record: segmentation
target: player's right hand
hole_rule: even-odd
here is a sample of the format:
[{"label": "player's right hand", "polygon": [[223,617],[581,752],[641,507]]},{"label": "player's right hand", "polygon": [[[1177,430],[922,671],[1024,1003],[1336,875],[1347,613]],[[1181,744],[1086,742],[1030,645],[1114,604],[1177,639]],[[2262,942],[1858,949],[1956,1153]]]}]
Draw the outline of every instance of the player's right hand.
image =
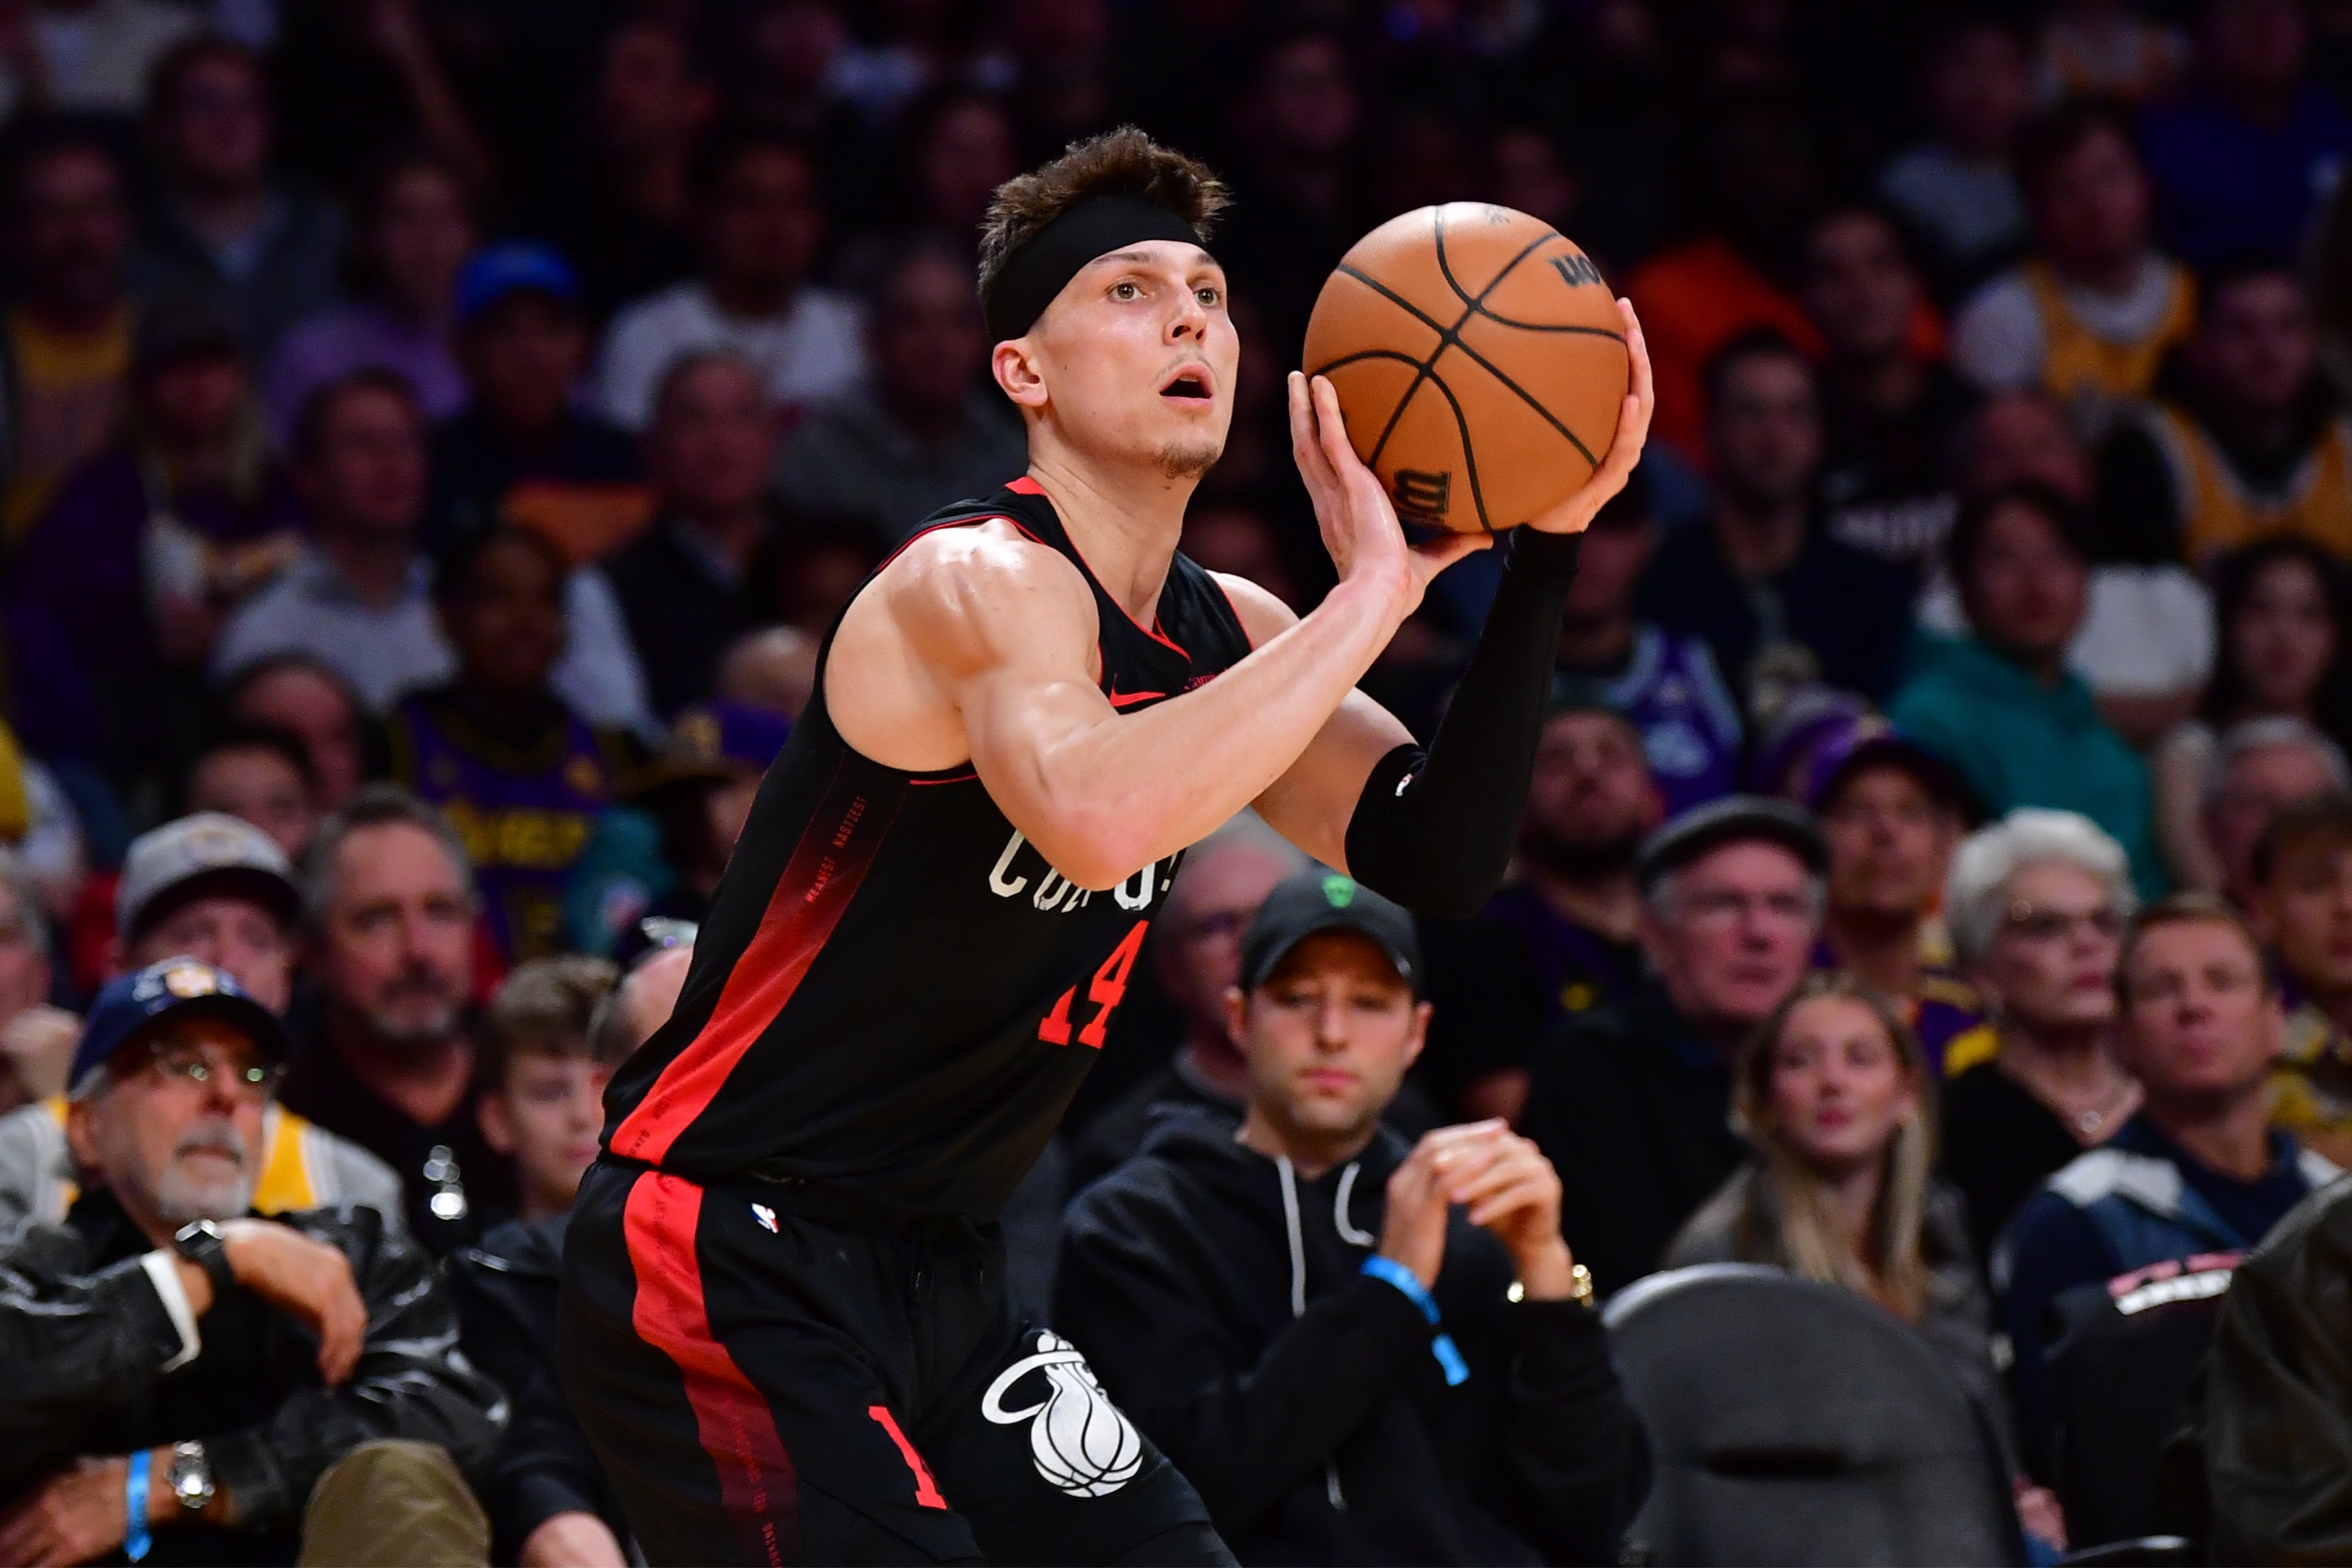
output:
[{"label": "player's right hand", "polygon": [[1420,546],[1407,545],[1391,502],[1375,475],[1360,461],[1349,441],[1337,395],[1327,378],[1293,371],[1288,378],[1288,407],[1294,457],[1312,499],[1322,536],[1342,583],[1363,580],[1387,587],[1394,594],[1393,619],[1400,623],[1417,608],[1429,580],[1449,565],[1492,543],[1490,535],[1447,534]]},{"label": "player's right hand", "polygon": [[348,1259],[341,1250],[278,1222],[244,1218],[221,1224],[226,1259],[238,1283],[313,1330],[320,1341],[318,1362],[323,1381],[332,1387],[350,1376],[364,1343],[367,1317]]}]

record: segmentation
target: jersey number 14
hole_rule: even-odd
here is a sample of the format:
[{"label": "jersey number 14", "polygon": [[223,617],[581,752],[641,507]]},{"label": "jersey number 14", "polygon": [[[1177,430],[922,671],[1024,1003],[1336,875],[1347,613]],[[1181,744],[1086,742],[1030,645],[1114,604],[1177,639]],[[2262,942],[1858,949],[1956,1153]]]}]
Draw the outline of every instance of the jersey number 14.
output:
[{"label": "jersey number 14", "polygon": [[[1078,1043],[1098,1050],[1103,1046],[1111,1014],[1122,999],[1149,925],[1149,920],[1138,922],[1097,968],[1087,987],[1087,997],[1098,1009],[1076,1032]],[[1049,1044],[1065,1047],[1071,1042],[1073,1030],[1070,1012],[1077,993],[1076,986],[1064,992],[1039,1025],[1036,1038]]]}]

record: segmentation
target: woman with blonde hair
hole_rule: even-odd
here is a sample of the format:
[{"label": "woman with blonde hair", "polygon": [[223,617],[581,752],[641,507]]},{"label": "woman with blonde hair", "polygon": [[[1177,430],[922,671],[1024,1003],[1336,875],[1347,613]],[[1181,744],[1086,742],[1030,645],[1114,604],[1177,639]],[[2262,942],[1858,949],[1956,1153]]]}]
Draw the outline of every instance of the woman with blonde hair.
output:
[{"label": "woman with blonde hair", "polygon": [[2053,1497],[2022,1479],[2007,1441],[2009,1423],[1992,1354],[1990,1307],[1974,1259],[1960,1198],[1934,1176],[1935,1079],[1919,1041],[1892,1002],[1847,973],[1811,975],[1752,1036],[1735,1061],[1732,1124],[1755,1150],[1752,1157],[1685,1224],[1666,1252],[1666,1267],[1731,1261],[1765,1264],[1862,1294],[1921,1332],[2002,1440],[2000,1457],[2014,1477],[2021,1522],[2034,1535],[2063,1545],[2063,1526]]}]

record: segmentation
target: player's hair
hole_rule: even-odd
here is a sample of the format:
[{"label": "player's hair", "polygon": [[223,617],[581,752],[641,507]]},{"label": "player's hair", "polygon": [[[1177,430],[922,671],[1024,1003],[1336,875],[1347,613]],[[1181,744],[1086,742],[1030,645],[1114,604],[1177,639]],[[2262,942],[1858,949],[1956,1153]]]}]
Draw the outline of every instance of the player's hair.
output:
[{"label": "player's hair", "polygon": [[579,955],[562,955],[528,960],[515,968],[501,984],[487,1010],[483,1080],[491,1087],[503,1087],[512,1061],[522,1055],[595,1060],[591,1025],[615,988],[619,971],[609,960]]},{"label": "player's hair", "polygon": [[1167,207],[1205,238],[1231,199],[1226,185],[1201,162],[1157,143],[1132,125],[1072,142],[1059,157],[996,188],[983,222],[979,250],[978,284],[985,298],[1012,255],[1062,214],[1087,200],[1106,195],[1138,195]]}]

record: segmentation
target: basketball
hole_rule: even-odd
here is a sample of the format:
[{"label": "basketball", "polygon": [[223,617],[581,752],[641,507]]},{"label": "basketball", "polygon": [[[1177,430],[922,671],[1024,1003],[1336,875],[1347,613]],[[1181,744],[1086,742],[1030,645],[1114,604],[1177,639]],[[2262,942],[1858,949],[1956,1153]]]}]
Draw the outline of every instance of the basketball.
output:
[{"label": "basketball", "polygon": [[1630,361],[1615,298],[1589,256],[1547,225],[1516,210],[1485,204],[1455,203],[1408,212],[1373,229],[1349,251],[1319,293],[1306,336],[1303,368],[1334,385],[1354,451],[1381,479],[1403,520],[1462,532],[1497,531],[1521,525],[1577,490],[1608,454],[1629,383]]}]

